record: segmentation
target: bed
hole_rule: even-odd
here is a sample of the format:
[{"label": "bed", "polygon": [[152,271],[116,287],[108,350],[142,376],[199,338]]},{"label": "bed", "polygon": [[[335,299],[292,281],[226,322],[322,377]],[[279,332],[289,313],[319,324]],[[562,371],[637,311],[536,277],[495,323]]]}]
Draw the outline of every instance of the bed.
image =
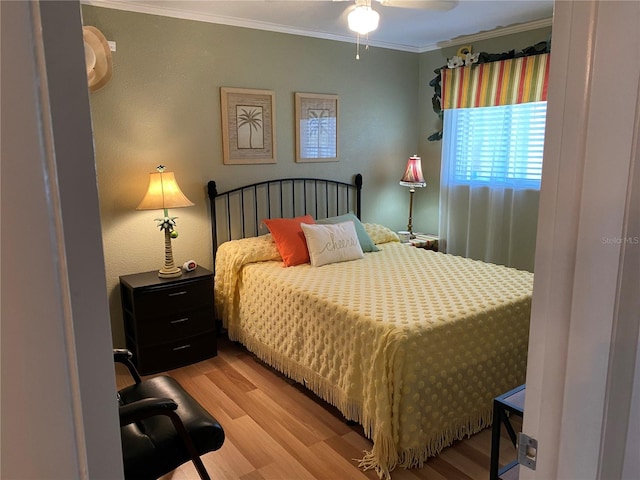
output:
[{"label": "bed", "polygon": [[[218,194],[215,182],[209,182],[214,253],[216,311],[231,339],[241,343],[263,361],[303,385],[339,409],[347,419],[359,422],[373,442],[372,450],[364,453],[359,465],[364,469],[374,469],[381,478],[390,478],[394,467],[418,467],[456,440],[477,432],[491,424],[492,398],[524,383],[533,277],[531,273],[400,244],[397,235],[383,225],[360,222],[362,175],[355,175],[353,184],[319,179],[288,179],[257,183]],[[306,214],[335,226],[331,219],[355,216],[353,223],[361,225],[377,251],[367,251],[355,259],[315,266],[308,262],[285,267],[275,229],[270,234],[261,219],[299,217]],[[350,222],[337,222],[342,227],[351,227]],[[309,242],[312,263],[315,254]]]}]

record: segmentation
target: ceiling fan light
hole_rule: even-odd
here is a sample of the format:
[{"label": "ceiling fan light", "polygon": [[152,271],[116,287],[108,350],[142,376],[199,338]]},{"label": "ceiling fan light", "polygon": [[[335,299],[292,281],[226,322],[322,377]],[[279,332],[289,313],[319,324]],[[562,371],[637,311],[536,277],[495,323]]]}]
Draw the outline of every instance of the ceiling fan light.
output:
[{"label": "ceiling fan light", "polygon": [[358,5],[348,16],[348,26],[351,30],[363,35],[375,30],[378,26],[380,15],[368,5]]}]

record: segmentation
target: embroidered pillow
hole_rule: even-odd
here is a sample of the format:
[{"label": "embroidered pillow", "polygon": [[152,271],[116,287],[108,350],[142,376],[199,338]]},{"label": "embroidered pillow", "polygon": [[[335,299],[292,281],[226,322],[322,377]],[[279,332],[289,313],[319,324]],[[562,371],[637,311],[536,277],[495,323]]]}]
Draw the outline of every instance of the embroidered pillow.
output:
[{"label": "embroidered pillow", "polygon": [[374,252],[379,251],[362,224],[355,214],[351,213],[319,220],[316,221],[317,224],[332,224],[341,223],[347,221],[353,221],[358,239],[363,252]]},{"label": "embroidered pillow", "polygon": [[387,227],[379,224],[370,223],[363,224],[366,231],[376,245],[389,242],[400,242],[398,235]]},{"label": "embroidered pillow", "polygon": [[343,222],[344,223],[322,225],[318,224],[312,225],[302,224],[301,227],[305,237],[309,253],[311,265],[317,267],[328,264],[358,259],[363,258],[364,255],[358,239],[353,221]]},{"label": "embroidered pillow", "polygon": [[301,224],[311,224],[315,223],[313,218],[309,215],[286,219],[281,218],[264,220],[271,234],[286,267],[293,266],[305,263],[309,263],[310,259],[305,238],[301,228]]}]

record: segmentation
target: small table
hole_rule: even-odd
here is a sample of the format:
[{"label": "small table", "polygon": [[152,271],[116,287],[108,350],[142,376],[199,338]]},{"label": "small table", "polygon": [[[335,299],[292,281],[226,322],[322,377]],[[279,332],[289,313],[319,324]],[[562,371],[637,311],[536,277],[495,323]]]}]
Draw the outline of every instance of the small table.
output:
[{"label": "small table", "polygon": [[501,431],[501,426],[504,425],[515,448],[517,444],[517,437],[509,418],[509,413],[522,417],[523,415],[526,385],[524,384],[495,398],[493,404],[492,440],[491,447],[490,480],[497,480],[518,479],[519,465],[516,459],[501,469],[499,467],[499,458]]},{"label": "small table", "polygon": [[428,250],[438,251],[439,238],[437,235],[427,234],[422,234],[416,233],[413,238],[409,240],[409,244],[416,247],[421,248]]}]

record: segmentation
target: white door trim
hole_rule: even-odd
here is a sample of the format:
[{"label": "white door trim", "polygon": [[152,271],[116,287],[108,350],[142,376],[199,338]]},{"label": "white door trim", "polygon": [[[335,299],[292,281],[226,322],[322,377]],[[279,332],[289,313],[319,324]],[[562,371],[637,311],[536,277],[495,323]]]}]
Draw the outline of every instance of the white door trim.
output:
[{"label": "white door trim", "polygon": [[[636,365],[638,310],[632,310],[638,298],[637,280],[638,246],[633,243],[638,234],[638,219],[631,216],[639,187],[630,180],[630,172],[638,168],[637,141],[637,114],[640,104],[638,85],[640,74],[639,35],[640,3],[619,1],[594,2],[556,1],[554,16],[547,129],[538,231],[524,423],[524,431],[539,441],[536,472],[521,466],[520,479],[586,479],[607,478],[624,467],[633,472],[634,466],[621,454],[616,461],[605,440],[614,436],[627,448],[634,437],[619,426],[628,423]],[[616,342],[616,332],[637,332],[628,342]],[[620,368],[632,373],[625,378],[614,375]],[[614,396],[608,393],[608,388],[615,380],[617,389]]]}]

